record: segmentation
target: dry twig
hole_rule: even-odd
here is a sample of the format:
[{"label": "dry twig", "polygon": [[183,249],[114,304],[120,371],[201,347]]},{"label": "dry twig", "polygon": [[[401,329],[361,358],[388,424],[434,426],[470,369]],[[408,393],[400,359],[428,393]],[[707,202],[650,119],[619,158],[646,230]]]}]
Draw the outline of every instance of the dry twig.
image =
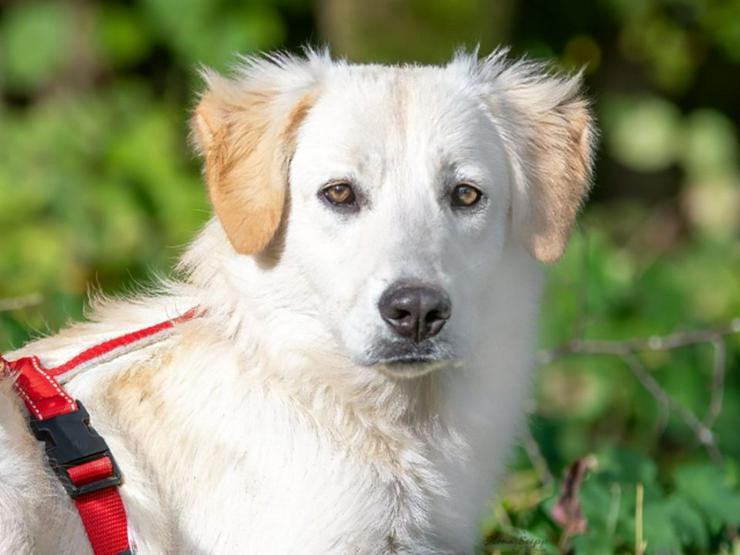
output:
[{"label": "dry twig", "polygon": [[567,471],[562,484],[560,496],[551,512],[553,519],[562,526],[562,531],[558,546],[561,553],[570,553],[570,542],[573,537],[585,533],[588,526],[587,520],[583,514],[579,498],[580,488],[588,472],[596,467],[596,459],[592,455],[577,460],[571,464]]},{"label": "dry twig", "polygon": [[0,312],[8,312],[39,305],[42,301],[42,296],[38,292],[20,297],[10,298],[4,299],[0,299]]}]

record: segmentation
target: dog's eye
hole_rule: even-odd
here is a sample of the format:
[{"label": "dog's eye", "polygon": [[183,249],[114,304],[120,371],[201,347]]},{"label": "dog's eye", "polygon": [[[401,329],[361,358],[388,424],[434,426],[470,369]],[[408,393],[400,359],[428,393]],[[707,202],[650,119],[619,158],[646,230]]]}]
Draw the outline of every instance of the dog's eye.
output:
[{"label": "dog's eye", "polygon": [[451,203],[454,208],[466,208],[474,206],[480,201],[484,194],[478,189],[470,184],[462,183],[454,187],[450,194],[451,199]]},{"label": "dog's eye", "polygon": [[356,205],[356,197],[353,188],[349,183],[341,182],[337,182],[328,185],[321,190],[321,194],[330,204],[337,206],[350,207]]}]

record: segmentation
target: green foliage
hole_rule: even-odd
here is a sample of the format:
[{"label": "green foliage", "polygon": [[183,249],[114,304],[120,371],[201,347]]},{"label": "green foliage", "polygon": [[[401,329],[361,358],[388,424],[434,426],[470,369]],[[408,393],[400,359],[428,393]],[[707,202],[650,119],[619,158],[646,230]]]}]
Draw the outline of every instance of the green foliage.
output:
[{"label": "green foliage", "polygon": [[[724,390],[724,406],[712,429],[727,463],[719,466],[708,461],[689,424],[673,411],[664,425],[658,400],[644,388],[631,369],[619,356],[599,355],[558,358],[540,369],[537,391],[537,410],[530,429],[554,473],[559,474],[569,462],[594,452],[599,466],[585,481],[578,496],[588,525],[587,533],[570,538],[567,543],[577,554],[635,553],[635,489],[638,483],[644,487],[643,526],[648,553],[716,553],[721,549],[738,549],[732,538],[740,519],[740,490],[737,483],[740,452],[736,430],[740,406],[735,370],[740,366],[740,340],[732,335],[728,341],[728,381]],[[573,338],[625,340],[708,326],[731,319],[740,312],[738,281],[740,263],[731,243],[702,241],[655,251],[641,241],[616,242],[622,226],[644,231],[643,209],[626,203],[593,207],[583,220],[582,231],[574,236],[565,257],[551,272],[543,317],[542,342],[546,348],[564,344]],[[563,527],[554,521],[551,512],[562,486],[562,479],[545,488],[532,473],[529,459],[521,455],[505,485],[497,519],[485,526],[487,551],[506,553],[520,549],[524,530],[539,552],[559,552]],[[699,344],[675,350],[640,352],[639,360],[664,391],[697,415],[703,415],[711,401],[710,386],[715,352],[710,345]],[[709,278],[713,287],[701,286]]]},{"label": "green foliage", "polygon": [[736,528],[740,521],[740,492],[737,481],[737,466],[720,467],[707,463],[688,463],[669,473],[659,473],[654,462],[634,452],[611,448],[600,452],[597,457],[598,467],[585,480],[578,493],[581,509],[588,523],[586,532],[564,540],[560,525],[553,520],[552,513],[562,482],[558,481],[548,489],[533,490],[531,494],[536,503],[525,505],[512,505],[505,499],[499,510],[504,517],[491,522],[486,531],[485,545],[489,550],[505,552],[505,545],[513,552],[513,546],[530,545],[545,553],[559,553],[561,548],[572,549],[575,554],[592,555],[636,552],[638,485],[645,489],[641,507],[643,538],[647,545],[647,553],[679,553],[716,552],[723,547],[731,548],[723,532]]},{"label": "green foliage", "polygon": [[620,95],[613,99],[605,99],[603,120],[605,125],[611,129],[609,145],[612,156],[626,165],[641,171],[652,171],[663,170],[675,162],[681,145],[681,138],[679,134],[680,113],[677,107],[667,100],[658,97],[634,98]]},{"label": "green foliage", "polygon": [[[197,164],[187,145],[187,121],[200,85],[196,72],[202,63],[225,71],[242,54],[278,47],[294,49],[307,41],[330,40],[336,52],[363,59],[443,61],[457,45],[512,43],[514,52],[546,57],[565,68],[583,67],[602,133],[594,195],[563,260],[551,269],[541,328],[541,348],[549,353],[574,339],[622,341],[694,329],[715,329],[740,316],[740,103],[740,0],[606,0],[559,3],[546,0],[454,1],[272,0],[150,0],[91,2],[17,0],[0,4],[0,351],[82,316],[85,294],[93,286],[115,295],[168,271],[181,249],[210,215]],[[598,553],[635,553],[636,487],[643,486],[642,523],[648,553],[738,553],[740,452],[740,335],[732,335],[675,349],[637,349],[634,360],[603,354],[549,357],[538,374],[532,435],[556,481],[548,485],[543,469],[520,450],[504,485],[502,498],[484,525],[486,552]],[[551,516],[569,463],[593,453],[598,463],[579,489],[580,506],[589,526],[584,534],[563,538],[563,526]],[[637,364],[675,404],[668,412],[628,363]],[[716,445],[704,446],[683,410],[706,422]],[[39,293],[41,305],[5,309],[4,300]],[[724,379],[718,382],[716,362],[724,352]]]},{"label": "green foliage", "polygon": [[73,27],[69,11],[63,4],[55,2],[21,4],[11,11],[0,28],[0,51],[5,52],[5,74],[7,85],[11,90],[26,91],[45,85],[49,76],[60,70],[66,60],[66,51],[69,47],[72,37]]},{"label": "green foliage", "polygon": [[143,0],[144,17],[151,22],[155,34],[169,41],[175,52],[185,63],[203,63],[209,65],[220,66],[224,60],[229,60],[234,53],[258,49],[267,49],[279,46],[284,38],[283,22],[274,6],[267,2],[233,3],[229,9],[224,9],[225,2],[215,2],[211,0],[180,0],[174,10],[171,0]]}]

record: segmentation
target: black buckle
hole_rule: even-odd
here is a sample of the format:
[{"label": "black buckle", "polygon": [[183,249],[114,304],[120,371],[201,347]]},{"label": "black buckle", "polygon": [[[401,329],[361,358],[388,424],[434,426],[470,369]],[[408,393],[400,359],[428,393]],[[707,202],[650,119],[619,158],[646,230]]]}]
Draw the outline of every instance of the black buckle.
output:
[{"label": "black buckle", "polygon": [[[122,484],[122,476],[105,440],[89,425],[89,415],[80,401],[76,401],[79,410],[43,420],[30,417],[30,425],[35,437],[45,443],[47,456],[51,466],[72,499],[95,491]],[[68,473],[68,469],[106,456],[111,461],[112,467],[111,476],[79,486],[74,485]]]}]

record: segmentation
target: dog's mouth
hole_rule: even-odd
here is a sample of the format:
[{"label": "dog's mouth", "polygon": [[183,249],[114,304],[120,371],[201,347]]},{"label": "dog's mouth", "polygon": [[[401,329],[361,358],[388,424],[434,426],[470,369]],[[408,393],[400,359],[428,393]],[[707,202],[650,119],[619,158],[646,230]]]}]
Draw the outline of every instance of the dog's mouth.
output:
[{"label": "dog's mouth", "polygon": [[449,346],[445,344],[434,343],[426,345],[409,347],[409,346],[392,345],[383,349],[378,350],[364,361],[362,365],[372,367],[390,378],[410,379],[419,377],[440,370],[460,365]]}]

